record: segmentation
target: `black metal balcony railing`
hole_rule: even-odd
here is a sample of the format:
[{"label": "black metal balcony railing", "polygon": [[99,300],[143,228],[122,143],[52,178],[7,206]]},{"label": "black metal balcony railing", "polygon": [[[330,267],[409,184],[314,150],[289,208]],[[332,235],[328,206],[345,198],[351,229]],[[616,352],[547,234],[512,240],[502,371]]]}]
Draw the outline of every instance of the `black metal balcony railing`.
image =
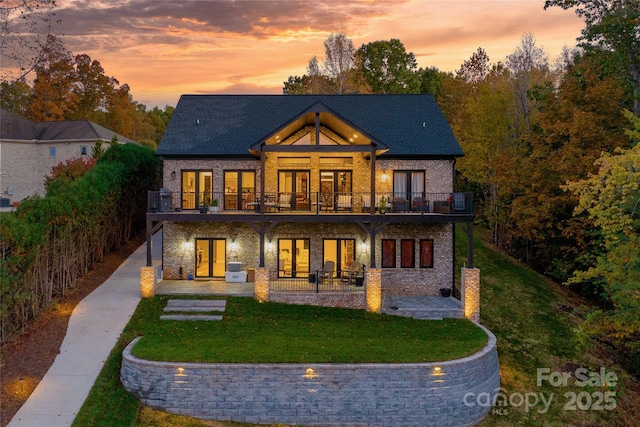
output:
[{"label": "black metal balcony railing", "polygon": [[391,213],[452,214],[468,215],[473,213],[472,193],[421,193],[377,192],[372,196],[370,192],[323,193],[269,192],[262,195],[256,192],[234,193],[211,192],[207,193],[177,192],[162,189],[158,191],[149,191],[148,196],[148,212],[191,211],[197,210],[210,211],[278,214],[279,213],[301,213],[314,214],[337,213]]},{"label": "black metal balcony railing", "polygon": [[279,292],[306,292],[311,293],[334,292],[364,292],[364,276],[362,271],[355,275],[347,271],[340,271],[328,273],[319,270],[313,272],[303,271],[288,272],[282,271],[269,271],[269,287],[270,291]]}]

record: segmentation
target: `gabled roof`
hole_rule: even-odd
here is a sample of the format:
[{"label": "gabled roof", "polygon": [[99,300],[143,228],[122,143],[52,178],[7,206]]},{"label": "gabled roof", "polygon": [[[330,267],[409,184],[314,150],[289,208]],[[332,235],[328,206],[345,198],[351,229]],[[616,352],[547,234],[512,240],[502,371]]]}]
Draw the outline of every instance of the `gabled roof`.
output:
[{"label": "gabled roof", "polygon": [[33,140],[50,141],[96,140],[98,139],[110,141],[115,134],[117,135],[119,143],[134,142],[129,139],[97,124],[87,120],[72,120],[45,122],[32,122],[6,110],[0,108],[0,139],[5,139],[31,141]]},{"label": "gabled roof", "polygon": [[182,95],[177,105],[170,122],[157,150],[158,155],[168,157],[247,156],[250,148],[254,148],[310,111],[324,111],[335,116],[341,123],[346,123],[371,139],[371,143],[388,150],[383,157],[404,156],[452,157],[463,156],[462,151],[434,98],[429,95]]}]

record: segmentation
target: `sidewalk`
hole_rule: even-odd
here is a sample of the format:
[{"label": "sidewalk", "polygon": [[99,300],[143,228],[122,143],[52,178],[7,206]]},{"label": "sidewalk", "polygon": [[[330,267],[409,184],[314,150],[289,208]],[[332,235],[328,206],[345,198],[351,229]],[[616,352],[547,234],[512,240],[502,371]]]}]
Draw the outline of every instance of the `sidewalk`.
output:
[{"label": "sidewalk", "polygon": [[[121,333],[133,314],[140,300],[140,267],[146,266],[146,243],[141,246],[100,286],[77,305],[69,321],[67,333],[61,346],[60,352],[49,370],[26,402],[16,414],[7,427],[33,427],[37,426],[58,427],[67,427],[71,425],[85,400],[98,375]],[[154,237],[152,243],[154,266],[161,263],[162,233],[158,232]]]}]

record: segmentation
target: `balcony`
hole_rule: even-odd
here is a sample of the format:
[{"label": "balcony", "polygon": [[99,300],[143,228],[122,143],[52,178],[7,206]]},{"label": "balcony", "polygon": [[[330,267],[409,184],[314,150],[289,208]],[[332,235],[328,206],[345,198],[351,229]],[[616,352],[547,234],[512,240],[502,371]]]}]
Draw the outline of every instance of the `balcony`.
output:
[{"label": "balcony", "polygon": [[472,193],[400,193],[377,192],[372,196],[371,192],[325,193],[308,193],[270,192],[262,194],[253,192],[239,193],[225,193],[219,192],[197,193],[171,192],[165,188],[158,191],[148,191],[148,213],[161,214],[178,213],[182,214],[211,213],[218,215],[233,215],[244,214],[253,216],[276,215],[314,215],[318,216],[367,215],[428,215],[433,216],[442,215],[467,217],[473,214]]}]

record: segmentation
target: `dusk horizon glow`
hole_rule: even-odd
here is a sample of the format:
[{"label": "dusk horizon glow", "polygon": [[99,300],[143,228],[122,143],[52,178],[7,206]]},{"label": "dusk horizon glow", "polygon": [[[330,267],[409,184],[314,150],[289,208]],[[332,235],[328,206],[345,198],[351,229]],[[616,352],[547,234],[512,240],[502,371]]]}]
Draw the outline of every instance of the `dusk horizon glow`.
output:
[{"label": "dusk horizon glow", "polygon": [[564,48],[575,46],[584,23],[572,12],[555,7],[544,10],[544,0],[495,1],[475,0],[386,0],[320,1],[166,0],[58,0],[55,17],[61,21],[60,37],[73,54],[86,54],[101,63],[107,74],[130,86],[134,100],[149,107],[175,106],[181,94],[281,94],[283,83],[289,76],[305,74],[308,62],[315,54],[321,60],[324,55],[323,41],[332,33],[342,32],[353,41],[355,48],[372,41],[398,39],[416,56],[419,68],[435,67],[442,71],[453,72],[480,47],[486,51],[492,63],[501,62],[517,48],[523,35],[529,32],[535,36],[537,46],[545,50],[552,63]]}]

